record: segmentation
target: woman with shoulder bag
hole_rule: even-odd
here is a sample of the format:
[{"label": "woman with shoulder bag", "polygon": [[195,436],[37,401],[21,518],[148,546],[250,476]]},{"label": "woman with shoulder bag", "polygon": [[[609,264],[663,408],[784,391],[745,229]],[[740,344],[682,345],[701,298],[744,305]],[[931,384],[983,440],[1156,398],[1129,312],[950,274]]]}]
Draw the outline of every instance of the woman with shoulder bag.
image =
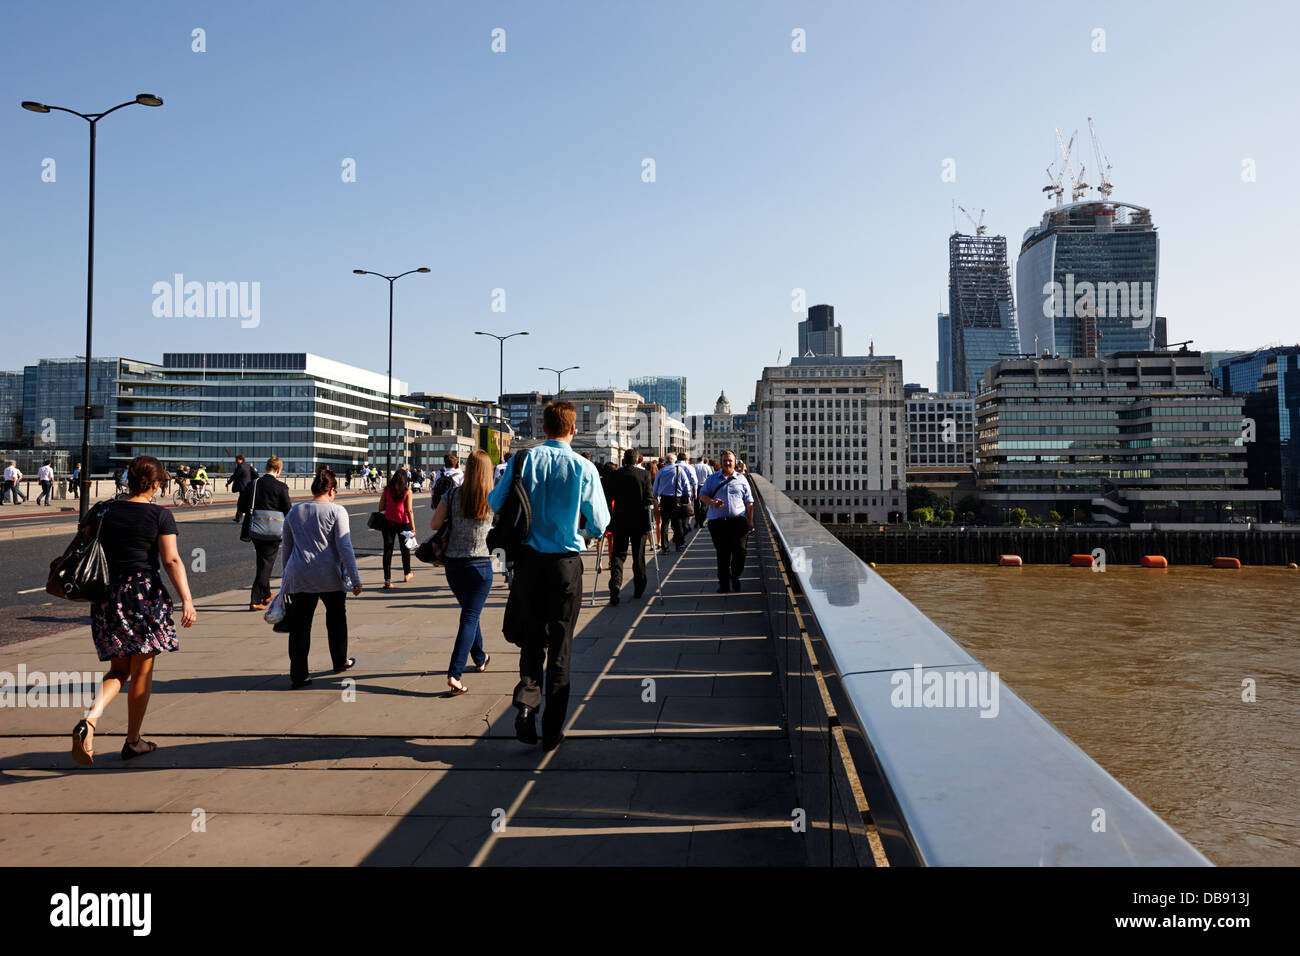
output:
[{"label": "woman with shoulder bag", "polygon": [[172,601],[160,578],[161,563],[183,601],[182,627],[193,626],[197,616],[177,544],[177,525],[170,510],[151,503],[169,477],[160,462],[151,456],[138,456],[126,470],[129,498],[103,504],[90,514],[78,534],[90,534],[94,523],[108,563],[109,581],[107,597],[91,604],[91,631],[100,660],[111,662],[92,707],[72,731],[72,756],[80,765],[94,763],[94,733],[105,708],[128,683],[128,729],[121,756],[125,761],[158,749],[155,743],[141,739],[140,733],[152,690],[153,661],[159,652],[178,650]]},{"label": "woman with shoulder bag", "polygon": [[477,671],[485,672],[491,657],[484,650],[480,620],[481,612],[492,586],[493,572],[487,537],[493,522],[493,513],[486,500],[493,487],[493,468],[490,457],[479,449],[470,456],[461,485],[450,489],[440,502],[431,521],[431,530],[438,531],[447,522],[450,526],[443,558],[448,583],[461,607],[458,630],[447,675],[448,685],[453,695],[465,693],[468,689],[460,680],[471,655]]},{"label": "woman with shoulder bag", "polygon": [[402,532],[409,531],[414,533],[413,507],[412,496],[404,469],[397,468],[381,495],[379,509],[383,514],[383,521],[380,528],[383,536],[384,548],[383,565],[385,589],[392,589],[391,578],[392,554],[395,542],[400,550],[405,582],[412,578],[410,549],[403,546],[401,539]]},{"label": "woman with shoulder bag", "polygon": [[310,684],[308,665],[312,624],[317,603],[325,603],[328,639],[334,674],[346,671],[356,664],[355,658],[347,657],[348,645],[345,587],[350,584],[354,596],[360,596],[362,589],[351,542],[347,509],[334,502],[337,491],[336,478],[329,466],[320,466],[311,487],[313,499],[293,505],[285,520],[282,549],[283,574],[281,591],[288,597],[285,623],[288,623],[291,688],[296,689]]},{"label": "woman with shoulder bag", "polygon": [[270,581],[276,557],[282,546],[283,520],[276,520],[277,514],[286,517],[292,506],[288,485],[278,479],[284,463],[278,456],[271,456],[266,463],[266,473],[259,477],[241,493],[239,508],[244,514],[241,539],[253,542],[256,556],[255,578],[251,588],[250,611],[266,611],[271,599]]}]

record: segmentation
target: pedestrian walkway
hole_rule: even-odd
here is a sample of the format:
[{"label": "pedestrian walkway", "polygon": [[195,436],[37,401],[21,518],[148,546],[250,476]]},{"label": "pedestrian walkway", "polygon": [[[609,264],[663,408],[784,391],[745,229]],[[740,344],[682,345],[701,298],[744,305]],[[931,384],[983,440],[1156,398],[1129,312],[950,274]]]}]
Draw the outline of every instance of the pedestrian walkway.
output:
[{"label": "pedestrian walkway", "polygon": [[[126,721],[126,698],[116,700],[100,724],[95,768],[74,766],[67,751],[80,708],[10,708],[0,711],[0,854],[7,865],[683,865],[802,865],[803,837],[790,825],[796,806],[791,760],[757,567],[747,569],[741,594],[715,595],[714,554],[706,533],[693,533],[683,554],[660,555],[664,598],[607,604],[607,575],[601,570],[595,607],[584,606],[573,643],[573,690],[566,741],[550,755],[514,740],[511,692],[517,678],[517,650],[503,641],[500,628],[506,593],[498,578],[482,619],[490,671],[465,675],[470,694],[447,697],[445,672],[459,610],[441,571],[419,565],[414,581],[384,593],[378,557],[362,561],[363,596],[349,599],[350,649],[359,664],[341,676],[317,672],[310,688],[288,691],[286,640],[248,610],[245,590],[201,600],[199,624],[182,634],[180,651],[160,659],[144,735],[160,744],[158,752],[125,766],[118,756]],[[101,671],[86,627],[0,650],[0,672]],[[323,613],[313,629],[312,665],[328,666]],[[596,552],[584,555],[589,606]]]}]

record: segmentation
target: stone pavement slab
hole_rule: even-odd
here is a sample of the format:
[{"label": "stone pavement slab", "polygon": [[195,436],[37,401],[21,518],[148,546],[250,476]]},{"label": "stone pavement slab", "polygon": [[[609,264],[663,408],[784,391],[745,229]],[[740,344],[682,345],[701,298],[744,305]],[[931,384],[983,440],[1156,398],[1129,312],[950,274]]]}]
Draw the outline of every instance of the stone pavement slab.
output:
[{"label": "stone pavement slab", "polygon": [[[595,553],[585,554],[584,601],[574,641],[572,692],[566,741],[550,755],[514,740],[512,692],[517,679],[518,652],[499,633],[507,591],[498,578],[482,617],[490,671],[466,673],[467,695],[448,695],[445,675],[460,611],[439,569],[422,568],[414,581],[381,592],[379,557],[362,559],[363,596],[348,601],[350,652],[359,664],[343,675],[330,674],[323,613],[318,612],[312,647],[313,685],[288,689],[286,636],[274,633],[247,605],[244,591],[201,599],[199,625],[181,633],[181,651],[159,657],[145,735],[161,744],[158,752],[127,765],[117,756],[126,719],[125,698],[113,702],[99,727],[96,766],[80,768],[68,756],[70,733],[81,707],[0,708],[0,860],[9,865],[790,865],[804,862],[802,841],[789,827],[794,797],[791,759],[756,568],[747,572],[741,594],[714,595],[714,556],[707,536],[692,535],[684,553],[661,555],[662,594],[646,596],[610,607],[604,568],[590,607]],[[0,670],[102,672],[85,628],[0,649]]]}]

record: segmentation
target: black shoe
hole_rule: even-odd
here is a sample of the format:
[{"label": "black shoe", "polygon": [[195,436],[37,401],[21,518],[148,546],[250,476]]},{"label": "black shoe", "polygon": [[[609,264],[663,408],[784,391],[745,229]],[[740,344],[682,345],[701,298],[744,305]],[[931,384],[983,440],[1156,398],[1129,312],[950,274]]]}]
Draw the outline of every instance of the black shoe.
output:
[{"label": "black shoe", "polygon": [[238,515],[233,519],[232,519],[234,523],[238,523],[242,520],[241,519]]},{"label": "black shoe", "polygon": [[735,592],[741,591],[741,583],[739,578],[732,578],[731,583],[731,590]]},{"label": "black shoe", "polygon": [[298,689],[302,687],[309,686],[312,682],[312,678],[308,677],[300,681],[293,681],[291,684],[291,689]]},{"label": "black shoe", "polygon": [[722,585],[717,589],[716,593],[721,594],[729,593],[730,589],[727,585]]},{"label": "black shoe", "polygon": [[562,732],[554,737],[548,736],[544,738],[542,745],[543,750],[547,752],[554,751],[566,737]]},{"label": "black shoe", "polygon": [[618,606],[620,602],[619,592],[610,590],[609,602],[611,606]]},{"label": "black shoe", "polygon": [[356,657],[349,657],[343,667],[335,668],[332,672],[336,674],[341,673],[354,667],[356,663]]},{"label": "black shoe", "polygon": [[536,709],[528,707],[521,707],[515,721],[516,739],[522,743],[531,745],[538,743],[539,738],[536,727]]},{"label": "black shoe", "polygon": [[633,599],[639,599],[643,596],[644,592],[644,588],[639,589],[635,589],[633,595]]}]

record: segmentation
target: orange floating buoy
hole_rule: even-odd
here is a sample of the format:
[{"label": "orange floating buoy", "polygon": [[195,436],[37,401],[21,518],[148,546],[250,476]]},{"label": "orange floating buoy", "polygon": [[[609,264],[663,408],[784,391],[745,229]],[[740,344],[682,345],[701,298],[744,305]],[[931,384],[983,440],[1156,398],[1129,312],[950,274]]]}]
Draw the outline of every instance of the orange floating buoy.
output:
[{"label": "orange floating buoy", "polygon": [[1147,568],[1168,568],[1168,562],[1165,557],[1158,555],[1146,555],[1141,557],[1140,562],[1141,566]]},{"label": "orange floating buoy", "polygon": [[1000,556],[998,562],[999,566],[1018,567],[1023,564],[1021,557],[1017,555],[1005,554]]},{"label": "orange floating buoy", "polygon": [[1075,554],[1070,556],[1069,561],[1069,566],[1074,567],[1092,567],[1094,563],[1093,555],[1089,554]]},{"label": "orange floating buoy", "polygon": [[1240,569],[1242,565],[1240,560],[1234,557],[1215,557],[1212,561],[1213,568],[1232,569]]}]

